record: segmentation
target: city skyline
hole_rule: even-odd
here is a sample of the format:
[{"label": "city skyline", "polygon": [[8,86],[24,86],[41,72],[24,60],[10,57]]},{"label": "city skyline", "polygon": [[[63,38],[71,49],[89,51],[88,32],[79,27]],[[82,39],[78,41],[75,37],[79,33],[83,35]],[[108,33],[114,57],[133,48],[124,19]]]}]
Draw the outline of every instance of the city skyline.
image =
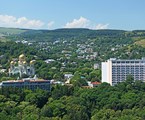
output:
[{"label": "city skyline", "polygon": [[60,1],[54,0],[53,1],[47,0],[43,0],[43,2],[39,0],[35,1],[33,0],[29,1],[27,0],[23,1],[15,0],[11,1],[5,0],[1,0],[0,17],[0,27],[24,28],[35,29],[48,29],[69,28],[79,28],[100,29],[114,29],[131,30],[135,30],[139,29],[140,30],[145,29],[145,25],[144,21],[145,17],[144,10],[145,12],[145,6],[144,8],[145,1],[143,0],[138,1],[136,0],[126,0],[128,1],[122,0],[117,0],[119,1],[111,0],[108,1],[104,0],[93,0],[90,2],[89,0],[83,1],[84,0],[75,1],[77,0],[70,1],[64,0]]}]

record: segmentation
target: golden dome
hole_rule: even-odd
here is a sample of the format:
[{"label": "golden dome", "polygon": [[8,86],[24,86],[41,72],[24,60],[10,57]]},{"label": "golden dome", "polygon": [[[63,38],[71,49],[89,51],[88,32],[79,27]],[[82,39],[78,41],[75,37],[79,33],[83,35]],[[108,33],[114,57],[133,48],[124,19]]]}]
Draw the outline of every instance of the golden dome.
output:
[{"label": "golden dome", "polygon": [[18,61],[18,64],[22,64],[22,62],[20,61]]},{"label": "golden dome", "polygon": [[28,62],[24,61],[23,64],[26,64]]},{"label": "golden dome", "polygon": [[19,57],[19,59],[25,59],[25,55],[23,54],[22,53]]},{"label": "golden dome", "polygon": [[35,60],[32,60],[31,59],[30,64],[34,64]]},{"label": "golden dome", "polygon": [[10,64],[14,64],[16,62],[12,61],[11,60]]}]

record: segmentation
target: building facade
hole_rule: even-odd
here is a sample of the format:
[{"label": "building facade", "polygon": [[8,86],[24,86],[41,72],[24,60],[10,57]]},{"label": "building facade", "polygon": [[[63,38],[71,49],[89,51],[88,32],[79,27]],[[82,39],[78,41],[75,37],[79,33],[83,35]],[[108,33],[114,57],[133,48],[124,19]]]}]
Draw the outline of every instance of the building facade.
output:
[{"label": "building facade", "polygon": [[141,81],[145,82],[145,58],[139,59],[126,60],[122,60],[114,58],[111,58],[105,62],[102,62],[102,82],[106,82],[110,84],[110,85],[114,85],[121,82],[126,80],[126,78],[128,75],[132,75],[134,78],[134,80],[143,80]]},{"label": "building facade", "polygon": [[30,78],[26,78],[21,80],[17,80],[3,81],[1,82],[0,85],[1,88],[13,88],[28,89],[33,90],[40,89],[44,90],[51,91],[51,84],[49,80],[37,80]]},{"label": "building facade", "polygon": [[17,74],[19,74],[19,77],[23,77],[21,76],[23,75],[32,76],[30,77],[34,76],[35,73],[34,64],[35,61],[34,60],[30,61],[29,65],[26,61],[25,55],[23,54],[22,53],[19,57],[19,61],[18,62],[14,61],[11,61],[10,64],[9,72],[9,76]]}]

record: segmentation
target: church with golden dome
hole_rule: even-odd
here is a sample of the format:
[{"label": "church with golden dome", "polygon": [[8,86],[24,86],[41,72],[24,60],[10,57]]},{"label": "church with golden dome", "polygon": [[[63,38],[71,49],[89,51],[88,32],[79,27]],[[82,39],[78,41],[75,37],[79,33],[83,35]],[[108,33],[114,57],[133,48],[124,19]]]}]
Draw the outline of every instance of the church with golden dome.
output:
[{"label": "church with golden dome", "polygon": [[10,62],[9,75],[11,76],[12,75],[19,74],[19,77],[23,77],[21,76],[24,75],[31,76],[31,77],[35,75],[35,73],[34,64],[35,60],[31,60],[28,64],[26,61],[26,58],[24,54],[21,54],[19,57],[18,62],[14,61],[12,61]]}]

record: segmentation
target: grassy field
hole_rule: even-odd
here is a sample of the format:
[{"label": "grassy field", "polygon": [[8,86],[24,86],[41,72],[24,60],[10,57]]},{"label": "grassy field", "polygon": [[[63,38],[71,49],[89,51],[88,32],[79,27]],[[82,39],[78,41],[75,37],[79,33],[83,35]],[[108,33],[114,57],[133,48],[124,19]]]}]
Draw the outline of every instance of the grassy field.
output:
[{"label": "grassy field", "polygon": [[145,39],[142,39],[137,41],[133,44],[139,45],[145,48]]},{"label": "grassy field", "polygon": [[0,42],[4,42],[11,41],[5,38],[0,38]]},{"label": "grassy field", "polygon": [[0,42],[4,42],[11,41],[5,36],[8,36],[14,34],[19,34],[24,32],[28,30],[24,29],[12,28],[6,28],[0,27]]},{"label": "grassy field", "polygon": [[28,30],[24,29],[20,29],[16,28],[4,28],[0,27],[0,33],[5,35],[5,34],[9,35],[7,34],[19,34],[24,32]]}]

